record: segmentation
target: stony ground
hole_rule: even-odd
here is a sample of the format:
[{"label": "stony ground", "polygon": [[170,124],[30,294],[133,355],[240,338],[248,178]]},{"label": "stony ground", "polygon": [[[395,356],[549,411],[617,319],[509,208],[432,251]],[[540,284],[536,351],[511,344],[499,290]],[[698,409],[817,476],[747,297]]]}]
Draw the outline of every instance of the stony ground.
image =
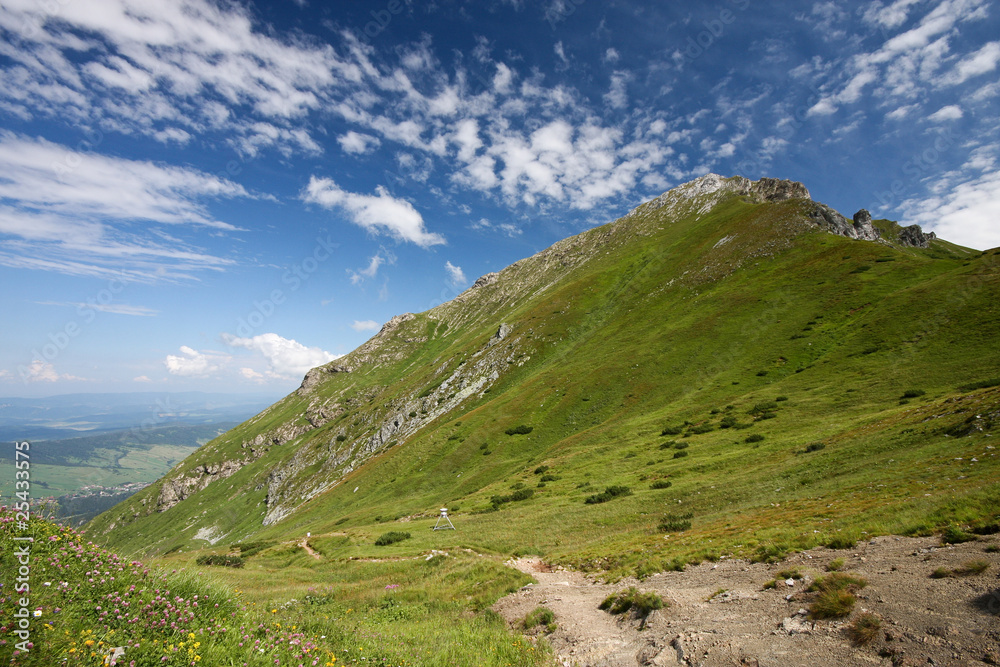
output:
[{"label": "stony ground", "polygon": [[[942,545],[938,538],[879,537],[844,551],[819,548],[793,555],[780,564],[754,564],[736,559],[687,567],[687,571],[662,573],[640,582],[633,579],[605,585],[577,572],[552,570],[538,559],[523,559],[510,564],[533,575],[539,581],[498,601],[494,608],[516,628],[535,607],[544,606],[554,611],[557,628],[547,637],[562,665],[583,667],[755,665],[759,667],[873,665],[1000,665],[1000,542],[997,535],[958,545]],[[840,620],[813,620],[807,612],[814,595],[805,590],[815,578],[825,576],[828,562],[840,558],[844,560],[843,571],[863,576],[869,584],[857,593],[857,603],[851,616]],[[658,592],[669,605],[642,620],[633,616],[615,617],[597,608],[608,594],[632,586]],[[847,627],[862,612],[876,613],[883,623],[874,641],[860,647],[850,639]],[[985,561],[990,565],[983,573],[935,578],[930,576],[937,568],[958,569],[971,561]],[[776,588],[763,588],[780,572],[797,568],[805,578],[778,581]]]}]

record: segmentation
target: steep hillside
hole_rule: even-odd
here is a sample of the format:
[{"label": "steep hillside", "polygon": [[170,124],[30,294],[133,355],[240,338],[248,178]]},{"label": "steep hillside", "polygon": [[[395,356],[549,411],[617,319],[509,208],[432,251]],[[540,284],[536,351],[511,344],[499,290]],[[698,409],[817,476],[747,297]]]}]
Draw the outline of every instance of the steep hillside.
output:
[{"label": "steep hillside", "polygon": [[[802,184],[708,175],[672,190],[614,222],[585,232],[481,279],[457,298],[425,313],[397,315],[369,342],[331,364],[310,371],[298,391],[198,450],[160,481],[93,521],[90,533],[122,550],[152,555],[262,539],[291,540],[312,533],[316,550],[342,557],[370,554],[374,535],[402,527],[413,534],[408,551],[460,546],[497,554],[538,553],[574,566],[645,574],[686,561],[743,553],[767,558],[788,549],[851,541],[867,533],[926,533],[954,523],[981,528],[1000,519],[1000,479],[991,430],[1000,418],[1000,250],[980,253],[859,212],[852,221],[812,199]],[[456,531],[430,531],[440,507],[452,508]]]}]

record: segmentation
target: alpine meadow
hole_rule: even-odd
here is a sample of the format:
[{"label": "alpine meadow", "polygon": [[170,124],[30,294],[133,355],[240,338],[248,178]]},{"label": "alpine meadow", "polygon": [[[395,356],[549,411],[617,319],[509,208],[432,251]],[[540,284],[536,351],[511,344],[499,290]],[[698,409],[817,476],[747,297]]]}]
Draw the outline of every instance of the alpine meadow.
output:
[{"label": "alpine meadow", "polygon": [[[546,665],[555,658],[547,641],[514,634],[490,605],[531,581],[503,561],[536,555],[549,566],[592,573],[604,582],[637,582],[702,563],[743,559],[766,564],[817,546],[845,549],[881,535],[967,537],[996,533],[1000,517],[998,462],[992,434],[1000,415],[1000,250],[976,251],[860,211],[850,220],[816,201],[799,182],[707,175],[673,189],[625,215],[483,277],[455,299],[422,313],[397,315],[358,350],[307,373],[299,390],[197,450],[160,480],[91,521],[87,539],[161,569],[162,586],[198,590],[230,611],[190,609],[191,639],[215,656],[210,664],[323,664]],[[85,631],[131,633],[138,665],[178,656],[172,635],[144,635],[142,618],[119,629],[104,613],[80,606],[62,640],[16,664],[63,664]],[[36,595],[42,608],[71,606],[55,585]],[[286,658],[279,646],[296,638],[313,648]],[[446,507],[456,530],[431,530]],[[143,579],[137,560],[117,577]],[[544,613],[524,626],[557,627]]]}]

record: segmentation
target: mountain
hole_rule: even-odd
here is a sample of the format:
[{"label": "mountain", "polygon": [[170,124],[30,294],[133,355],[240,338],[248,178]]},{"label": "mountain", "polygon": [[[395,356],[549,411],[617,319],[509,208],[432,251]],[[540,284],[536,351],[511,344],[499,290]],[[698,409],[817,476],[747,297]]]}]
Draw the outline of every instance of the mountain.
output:
[{"label": "mountain", "polygon": [[[811,198],[800,182],[709,175],[671,190],[612,223],[592,229],[482,278],[455,299],[423,313],[396,315],[373,338],[346,356],[309,372],[297,391],[201,448],[157,482],[92,521],[89,534],[124,551],[152,555],[243,542],[347,534],[350,548],[330,536],[315,545],[345,556],[386,529],[407,528],[414,550],[460,545],[483,553],[543,553],[551,562],[641,576],[691,561],[742,554],[765,559],[818,544],[851,544],[866,534],[925,534],[953,524],[984,531],[999,521],[998,461],[990,433],[1000,419],[1000,250],[976,251],[859,211],[851,220]],[[442,506],[450,508],[457,531],[430,531]]]}]

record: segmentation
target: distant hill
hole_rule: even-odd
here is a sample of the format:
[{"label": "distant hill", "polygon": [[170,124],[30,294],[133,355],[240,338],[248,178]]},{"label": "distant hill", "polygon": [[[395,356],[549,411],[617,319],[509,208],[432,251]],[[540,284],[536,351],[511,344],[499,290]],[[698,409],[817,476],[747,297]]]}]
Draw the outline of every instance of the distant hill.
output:
[{"label": "distant hill", "polygon": [[[742,554],[763,560],[819,544],[849,545],[868,534],[924,534],[952,525],[985,531],[1000,521],[1000,465],[991,434],[1000,422],[1000,250],[979,252],[859,211],[851,220],[818,202],[797,182],[708,175],[665,193],[612,223],[592,229],[481,279],[454,300],[423,313],[398,315],[353,353],[307,373],[300,389],[201,448],[157,482],[92,521],[89,534],[125,551],[157,554],[215,544],[334,534],[354,544],[403,523],[414,551],[451,545],[500,554],[542,553],[552,562],[641,576],[696,560]],[[430,531],[440,507],[450,507],[457,531]],[[339,537],[321,543],[329,557],[357,553]]]}]

